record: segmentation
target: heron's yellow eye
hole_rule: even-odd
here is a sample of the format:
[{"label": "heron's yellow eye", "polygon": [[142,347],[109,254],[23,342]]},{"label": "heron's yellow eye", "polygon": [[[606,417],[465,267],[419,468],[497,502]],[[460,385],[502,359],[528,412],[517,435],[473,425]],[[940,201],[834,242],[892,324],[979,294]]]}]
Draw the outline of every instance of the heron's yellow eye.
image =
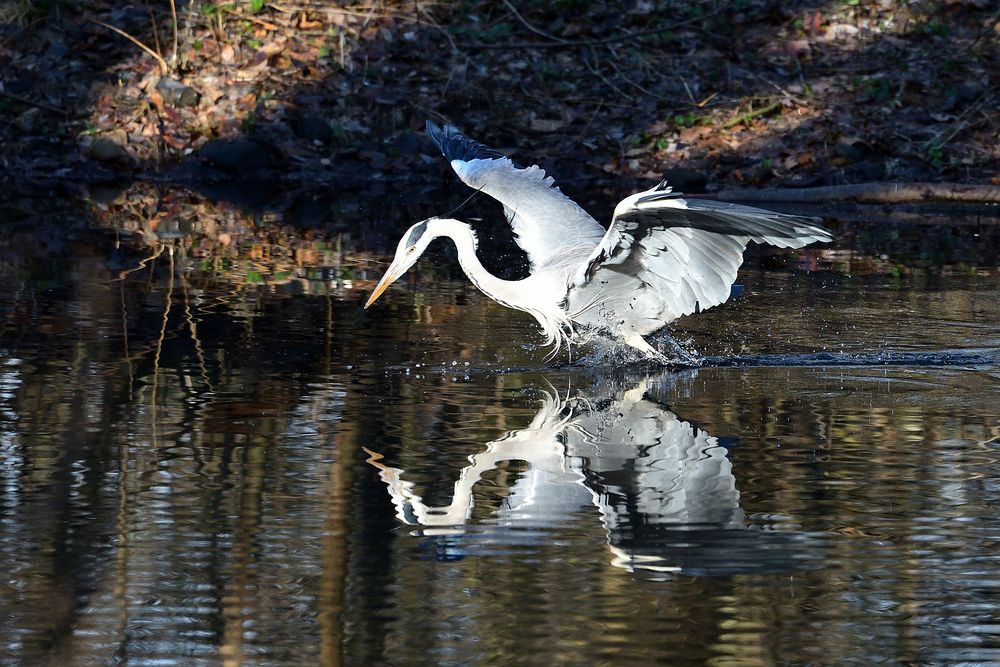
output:
[{"label": "heron's yellow eye", "polygon": [[410,246],[407,251],[407,253],[411,253],[415,251],[415,246]]}]

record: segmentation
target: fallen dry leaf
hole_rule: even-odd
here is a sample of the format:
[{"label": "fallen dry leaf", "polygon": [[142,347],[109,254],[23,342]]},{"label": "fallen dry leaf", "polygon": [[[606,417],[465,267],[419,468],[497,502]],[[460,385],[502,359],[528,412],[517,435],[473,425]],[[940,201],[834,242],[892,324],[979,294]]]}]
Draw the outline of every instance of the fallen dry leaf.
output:
[{"label": "fallen dry leaf", "polygon": [[149,93],[148,97],[150,102],[158,111],[162,113],[164,109],[164,101],[162,96],[158,90],[154,89]]}]

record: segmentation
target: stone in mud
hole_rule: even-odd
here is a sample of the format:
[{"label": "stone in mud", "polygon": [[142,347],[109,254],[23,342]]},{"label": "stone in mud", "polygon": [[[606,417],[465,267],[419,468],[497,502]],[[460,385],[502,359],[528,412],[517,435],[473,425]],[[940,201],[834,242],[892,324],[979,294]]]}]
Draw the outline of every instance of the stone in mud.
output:
[{"label": "stone in mud", "polygon": [[88,154],[93,158],[99,161],[127,166],[134,164],[134,160],[122,144],[109,137],[96,137],[88,147]]},{"label": "stone in mud", "polygon": [[156,85],[156,89],[161,95],[165,103],[175,107],[191,107],[198,105],[200,98],[200,94],[193,88],[173,79],[166,77],[162,77]]}]

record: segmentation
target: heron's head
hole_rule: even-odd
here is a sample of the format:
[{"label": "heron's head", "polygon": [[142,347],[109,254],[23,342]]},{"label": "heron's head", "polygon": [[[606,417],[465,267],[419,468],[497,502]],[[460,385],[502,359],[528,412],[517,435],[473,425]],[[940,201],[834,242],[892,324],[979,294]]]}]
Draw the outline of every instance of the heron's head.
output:
[{"label": "heron's head", "polygon": [[413,266],[425,250],[430,242],[435,236],[431,228],[436,220],[432,218],[417,223],[410,227],[400,240],[392,262],[364,306],[367,309],[394,282]]}]

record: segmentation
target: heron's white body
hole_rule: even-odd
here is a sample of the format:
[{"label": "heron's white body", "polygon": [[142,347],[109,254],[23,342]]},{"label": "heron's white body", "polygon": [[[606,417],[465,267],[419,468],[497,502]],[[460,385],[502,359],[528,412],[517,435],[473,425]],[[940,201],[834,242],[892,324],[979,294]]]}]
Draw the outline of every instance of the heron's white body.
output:
[{"label": "heron's white body", "polygon": [[530,313],[540,324],[547,343],[555,346],[554,352],[576,339],[583,331],[594,332],[625,343],[649,357],[669,361],[643,338],[679,317],[718,305],[727,299],[749,241],[793,249],[833,237],[813,219],[720,202],[683,199],[664,184],[627,197],[616,207],[611,225],[607,230],[554,186],[552,179],[536,166],[519,169],[507,157],[461,135],[454,127],[439,128],[428,122],[428,132],[463,182],[500,200],[520,246],[528,255],[532,274],[523,280],[505,281],[489,274],[476,256],[476,236],[468,225],[452,218],[432,218],[413,225],[401,239],[394,260],[366,305],[370,305],[388,286],[414,264],[433,238],[448,237],[455,243],[462,268],[479,290],[504,305]]}]

